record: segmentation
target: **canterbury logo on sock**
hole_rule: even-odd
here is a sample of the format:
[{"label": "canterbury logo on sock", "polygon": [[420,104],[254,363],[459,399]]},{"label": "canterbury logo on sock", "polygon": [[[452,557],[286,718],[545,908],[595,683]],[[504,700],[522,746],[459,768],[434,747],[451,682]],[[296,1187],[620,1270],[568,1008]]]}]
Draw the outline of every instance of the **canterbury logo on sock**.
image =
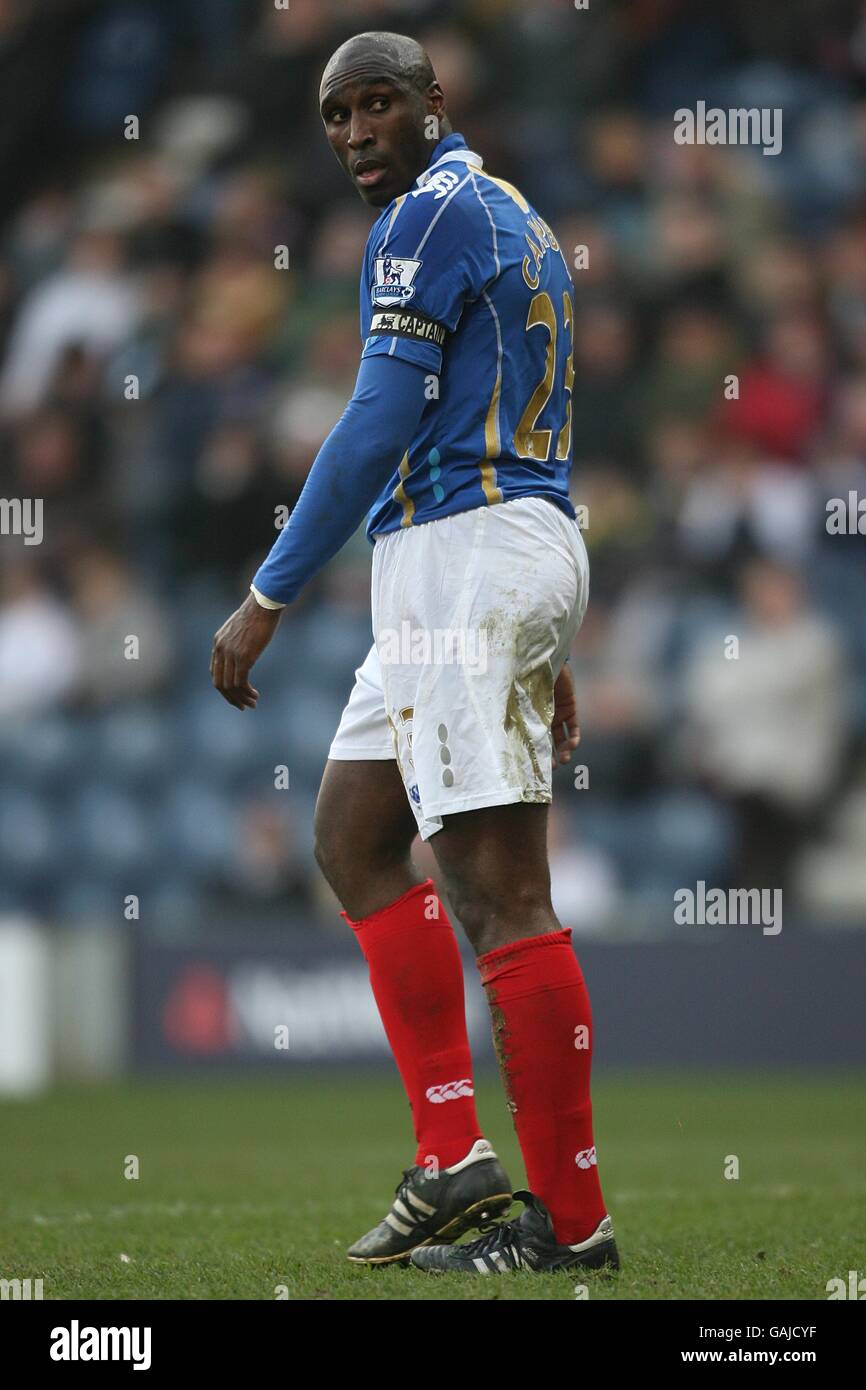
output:
[{"label": "canterbury logo on sock", "polygon": [[597,1165],[596,1147],[594,1146],[589,1149],[583,1150],[578,1152],[575,1157],[575,1162],[578,1167],[583,1169],[587,1169],[594,1165]]},{"label": "canterbury logo on sock", "polygon": [[463,1079],[433,1086],[427,1089],[425,1093],[427,1099],[432,1103],[436,1104],[463,1097],[472,1097],[474,1093],[472,1079]]}]

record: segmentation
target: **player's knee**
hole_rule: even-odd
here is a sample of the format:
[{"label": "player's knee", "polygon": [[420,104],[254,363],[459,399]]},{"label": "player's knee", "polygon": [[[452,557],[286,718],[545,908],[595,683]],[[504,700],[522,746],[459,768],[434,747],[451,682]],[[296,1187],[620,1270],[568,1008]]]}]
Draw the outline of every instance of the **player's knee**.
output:
[{"label": "player's knee", "polygon": [[489,950],[521,936],[531,936],[550,929],[552,915],[549,888],[529,883],[511,884],[481,884],[465,883],[448,885],[448,894],[454,913],[476,950]]},{"label": "player's knee", "polygon": [[319,869],[336,895],[345,906],[348,896],[365,895],[367,887],[408,859],[408,845],[387,837],[377,825],[345,817],[335,817],[325,810],[317,811],[314,823],[313,852]]}]

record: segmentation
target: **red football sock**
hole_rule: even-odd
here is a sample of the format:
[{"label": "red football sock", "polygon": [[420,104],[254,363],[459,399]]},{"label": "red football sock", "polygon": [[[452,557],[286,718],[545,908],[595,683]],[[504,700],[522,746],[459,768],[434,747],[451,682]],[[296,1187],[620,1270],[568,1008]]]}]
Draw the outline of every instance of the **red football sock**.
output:
[{"label": "red football sock", "polygon": [[340,913],[355,932],[369,967],[371,984],[386,1033],[410,1101],[417,1144],[416,1163],[424,1166],[433,1155],[442,1169],[464,1158],[481,1133],[475,1110],[472,1063],[466,1029],[462,964],[454,932],[430,878],[374,914],[354,923],[344,911]]},{"label": "red football sock", "polygon": [[477,958],[492,1015],[494,1043],[525,1164],[529,1186],[549,1210],[558,1242],[573,1245],[591,1236],[606,1213],[599,1182],[593,1138],[590,1092],[591,1046],[591,1013],[588,993],[570,942],[569,928],[513,942]]}]

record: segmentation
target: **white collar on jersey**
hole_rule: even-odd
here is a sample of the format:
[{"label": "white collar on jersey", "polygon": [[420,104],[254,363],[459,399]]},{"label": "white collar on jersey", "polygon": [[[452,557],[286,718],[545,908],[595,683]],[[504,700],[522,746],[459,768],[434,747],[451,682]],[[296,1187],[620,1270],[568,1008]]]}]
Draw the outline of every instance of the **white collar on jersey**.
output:
[{"label": "white collar on jersey", "polygon": [[416,180],[416,187],[423,187],[443,165],[449,162],[462,162],[477,168],[483,168],[483,158],[476,153],[465,148],[458,148],[444,154],[420,174]]}]

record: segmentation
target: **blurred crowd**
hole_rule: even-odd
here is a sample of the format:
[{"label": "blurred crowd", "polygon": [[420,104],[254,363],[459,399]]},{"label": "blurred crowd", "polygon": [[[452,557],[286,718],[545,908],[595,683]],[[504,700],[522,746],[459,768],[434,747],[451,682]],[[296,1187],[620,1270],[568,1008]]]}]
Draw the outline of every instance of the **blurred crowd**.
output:
[{"label": "blurred crowd", "polygon": [[[591,604],[573,656],[584,733],[576,768],[558,771],[550,838],[554,903],[566,923],[587,934],[638,935],[672,932],[672,891],[686,885],[784,887],[789,913],[816,927],[866,923],[866,519],[841,535],[827,529],[829,500],[866,497],[866,6],[858,0],[707,4],[700,0],[624,0],[579,11],[567,0],[232,0],[38,4],[0,3],[0,174],[10,195],[0,231],[0,497],[44,499],[44,540],[0,536],[0,911],[32,911],[62,923],[98,914],[158,931],[296,923],[341,928],[311,855],[311,812],[329,741],[369,643],[369,546],[360,532],[291,609],[257,671],[260,709],[240,716],[209,687],[211,634],[237,604],[352,391],[358,360],[358,273],[372,216],[347,184],[322,135],[316,93],[326,57],[347,36],[370,27],[410,32],[429,48],[455,129],[542,211],[575,264],[574,502],[583,508],[591,568]],[[675,144],[672,112],[701,100],[718,107],[767,106],[784,111],[783,150]]]}]

